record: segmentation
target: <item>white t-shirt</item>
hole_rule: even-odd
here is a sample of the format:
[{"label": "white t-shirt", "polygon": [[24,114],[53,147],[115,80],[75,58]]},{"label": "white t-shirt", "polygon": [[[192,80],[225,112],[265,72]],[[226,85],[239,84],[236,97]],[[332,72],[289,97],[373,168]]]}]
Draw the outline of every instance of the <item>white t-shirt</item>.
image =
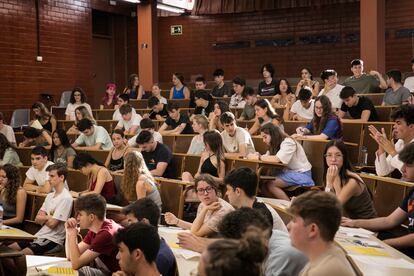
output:
[{"label": "white t-shirt", "polygon": [[123,128],[128,131],[133,127],[131,126],[140,126],[140,122],[142,119],[142,117],[138,114],[132,114],[131,119],[128,121],[124,120],[122,117],[121,121],[120,119],[116,127],[119,128]]},{"label": "white t-shirt", "polygon": [[280,150],[276,154],[276,155],[282,163],[287,165],[288,169],[299,172],[305,172],[311,170],[312,166],[308,160],[306,155],[301,145],[294,140],[293,138],[287,137],[282,142],[280,146]]},{"label": "white t-shirt", "polygon": [[225,129],[221,134],[221,135],[223,139],[223,144],[227,153],[238,153],[239,151],[239,145],[244,144],[248,145],[247,146],[247,154],[256,152],[255,151],[254,144],[250,135],[248,131],[240,127],[236,127],[236,131],[234,136],[233,137],[229,135],[227,131]]},{"label": "white t-shirt", "polygon": [[[128,140],[128,145],[132,147],[138,147],[138,144],[136,143],[136,139],[140,132],[139,133]],[[163,139],[161,134],[158,132],[154,131],[153,133],[153,137],[156,142],[163,143]]]},{"label": "white t-shirt", "polygon": [[65,238],[65,229],[64,224],[70,216],[72,211],[72,207],[73,201],[72,197],[69,191],[65,188],[60,194],[56,195],[56,192],[52,192],[47,195],[43,204],[40,210],[46,212],[46,213],[59,221],[58,225],[54,229],[49,228],[46,224],[34,235],[41,239],[47,239],[56,243],[62,245]]},{"label": "white t-shirt", "polygon": [[168,102],[166,98],[161,96],[159,99],[160,103],[164,104],[168,104]]},{"label": "white t-shirt", "polygon": [[[112,120],[117,121],[123,120],[122,119],[122,115],[120,113],[119,108],[115,110],[112,117]],[[132,113],[133,115],[137,113],[136,112],[135,108],[132,108]]]},{"label": "white t-shirt", "polygon": [[12,127],[8,125],[3,124],[3,126],[0,130],[0,133],[4,134],[9,142],[13,144],[16,144],[16,140],[14,131]]},{"label": "white t-shirt", "polygon": [[241,95],[233,94],[230,99],[230,103],[229,106],[231,107],[240,108],[244,108],[246,104],[246,102],[244,98]]},{"label": "white t-shirt", "polygon": [[304,108],[301,103],[300,100],[297,100],[292,106],[290,111],[298,115],[303,118],[311,120],[313,119],[314,111],[314,102],[313,98],[310,102],[310,107],[307,109]]},{"label": "white t-shirt", "polygon": [[414,76],[410,76],[412,77],[407,77],[404,82],[404,87],[408,88],[411,91],[409,92],[414,92]]},{"label": "white t-shirt", "polygon": [[[47,162],[43,169],[40,171],[36,169],[32,166],[27,170],[26,175],[27,178],[33,181],[35,181],[38,186],[43,186],[48,179],[49,179],[49,175],[47,171],[46,170],[49,165],[53,165],[54,163],[50,161],[47,161]],[[65,179],[65,188],[68,189],[69,189],[67,183]]]},{"label": "white t-shirt", "polygon": [[75,121],[76,118],[75,113],[75,109],[79,107],[80,106],[85,106],[85,107],[88,111],[90,114],[91,118],[93,118],[93,114],[90,106],[88,103],[76,104],[69,103],[67,106],[65,113],[65,115],[69,116],[69,119],[73,121]]},{"label": "white t-shirt", "polygon": [[101,143],[101,149],[104,150],[110,150],[113,146],[112,141],[107,131],[104,127],[94,125],[93,127],[94,129],[93,134],[89,136],[84,135],[86,134],[81,133],[79,137],[76,139],[75,143],[80,146],[94,146],[98,143]]},{"label": "white t-shirt", "polygon": [[340,95],[341,90],[345,87],[343,85],[337,84],[334,88],[327,92],[327,94],[324,94],[324,89],[321,90],[318,96],[325,95],[330,99],[332,106],[333,109],[340,109],[342,105],[343,102],[339,95]]}]

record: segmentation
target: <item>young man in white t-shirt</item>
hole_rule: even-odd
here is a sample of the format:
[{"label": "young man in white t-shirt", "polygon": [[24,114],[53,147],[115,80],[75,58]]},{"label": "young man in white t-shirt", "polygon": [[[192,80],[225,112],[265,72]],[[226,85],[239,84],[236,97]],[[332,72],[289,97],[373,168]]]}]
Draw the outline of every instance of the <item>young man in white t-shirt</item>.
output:
[{"label": "young man in white t-shirt", "polygon": [[224,128],[224,130],[221,134],[223,141],[223,145],[226,151],[226,156],[231,157],[246,157],[250,153],[254,153],[255,151],[254,145],[251,137],[248,131],[236,125],[236,121],[234,115],[230,112],[226,112],[221,115],[220,120]]},{"label": "young man in white t-shirt", "polygon": [[[126,104],[129,104],[130,99],[128,94],[122,94],[118,96],[117,100],[117,104],[115,107],[116,109],[113,114],[112,119],[112,120],[117,121],[118,121],[122,120],[122,116],[120,112],[120,107]],[[133,115],[136,114],[136,111],[133,107],[132,109],[132,113]]]},{"label": "young man in white t-shirt", "polygon": [[49,193],[52,188],[49,182],[49,176],[46,170],[48,166],[55,163],[48,161],[48,155],[47,150],[43,147],[39,146],[32,149],[31,154],[31,162],[32,166],[28,170],[26,173],[26,178],[24,182],[23,186],[26,191],[33,191],[43,193]]},{"label": "young man in white t-shirt", "polygon": [[[161,134],[159,132],[155,131],[155,126],[154,122],[150,119],[149,118],[145,118],[141,120],[140,125],[140,130],[142,131],[146,130],[152,133],[155,141],[160,143],[162,144],[163,143],[163,139]],[[140,132],[139,133],[128,140],[128,144],[130,147],[134,147],[138,148],[139,147],[136,141],[137,138]]]},{"label": "young man in white t-shirt", "polygon": [[65,237],[65,229],[64,224],[70,216],[72,209],[73,200],[71,194],[65,187],[65,182],[68,172],[66,166],[60,163],[50,165],[46,169],[49,176],[49,182],[54,191],[48,194],[35,219],[35,223],[42,225],[42,228],[34,235],[38,238],[35,241],[31,242],[24,241],[11,244],[10,247],[17,250],[22,250],[22,253],[26,255],[42,255],[47,252],[58,250],[62,248]]},{"label": "young man in white t-shirt", "polygon": [[133,108],[128,104],[127,104],[120,106],[119,110],[122,117],[122,118],[118,123],[115,129],[124,129],[124,134],[136,134],[139,128],[142,117],[138,114],[133,114],[132,112]]},{"label": "young man in white t-shirt", "polygon": [[314,101],[312,98],[312,91],[308,88],[302,88],[298,94],[298,100],[296,101],[290,106],[290,102],[288,100],[287,108],[285,108],[284,119],[287,120],[308,121],[313,119],[314,113]]}]

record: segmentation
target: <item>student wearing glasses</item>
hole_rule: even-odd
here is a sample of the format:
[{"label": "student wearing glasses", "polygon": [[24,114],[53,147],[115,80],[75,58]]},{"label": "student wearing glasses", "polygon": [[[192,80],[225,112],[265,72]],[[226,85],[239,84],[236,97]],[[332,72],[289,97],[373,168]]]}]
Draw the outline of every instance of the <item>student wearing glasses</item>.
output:
[{"label": "student wearing glasses", "polygon": [[226,214],[234,210],[234,208],[226,201],[219,197],[219,185],[210,175],[202,174],[195,179],[195,188],[198,198],[201,202],[198,208],[196,217],[192,224],[177,218],[174,214],[167,212],[165,215],[166,224],[175,225],[184,229],[190,229],[192,234],[199,236],[206,236],[211,237],[218,233],[218,224]]},{"label": "student wearing glasses", "polygon": [[92,110],[90,105],[86,102],[87,100],[85,93],[80,87],[75,87],[72,91],[70,98],[70,101],[66,108],[65,112],[66,120],[70,120],[72,121],[76,120],[76,115],[75,111],[78,107],[83,106],[88,110],[91,115],[92,115]]}]

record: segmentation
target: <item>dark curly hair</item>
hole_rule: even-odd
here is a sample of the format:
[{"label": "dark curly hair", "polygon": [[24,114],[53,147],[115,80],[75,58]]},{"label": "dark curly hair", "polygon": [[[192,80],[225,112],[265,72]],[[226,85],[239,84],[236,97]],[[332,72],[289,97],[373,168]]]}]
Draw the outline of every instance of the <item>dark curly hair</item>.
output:
[{"label": "dark curly hair", "polygon": [[15,148],[8,140],[4,134],[0,133],[0,159],[3,159],[4,157],[4,155],[7,149],[10,148],[15,149]]},{"label": "dark curly hair", "polygon": [[5,185],[4,191],[5,201],[9,204],[15,204],[16,202],[16,198],[17,192],[21,186],[21,178],[20,173],[18,168],[10,164],[7,164],[0,167],[0,170],[3,170],[6,174],[7,180],[8,178],[7,185]]}]

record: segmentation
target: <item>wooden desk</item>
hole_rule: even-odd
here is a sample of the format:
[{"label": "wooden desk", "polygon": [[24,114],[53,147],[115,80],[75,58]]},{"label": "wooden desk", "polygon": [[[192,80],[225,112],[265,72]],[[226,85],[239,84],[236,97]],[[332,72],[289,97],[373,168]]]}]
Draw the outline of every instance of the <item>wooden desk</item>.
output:
[{"label": "wooden desk", "polygon": [[35,236],[24,231],[16,228],[14,228],[7,226],[3,226],[0,231],[0,241],[6,241],[4,240],[12,241],[16,241],[27,240],[31,241],[37,238]]},{"label": "wooden desk", "polygon": [[[53,267],[68,268],[72,267],[70,262],[65,258],[45,256],[41,256],[27,255],[26,257],[27,271],[27,276],[44,275],[65,275],[63,274],[52,274],[48,269]],[[73,274],[64,274],[67,275],[78,275],[78,271],[73,271]]]},{"label": "wooden desk", "polygon": [[180,248],[177,244],[178,240],[177,235],[181,232],[188,232],[188,230],[184,230],[180,228],[174,227],[169,227],[161,226],[158,228],[158,232],[161,237],[165,239],[166,243],[169,245],[172,250],[175,257],[177,263],[178,273],[181,276],[186,276],[190,275],[192,271],[197,271],[198,263],[200,258],[200,254],[193,251]]},{"label": "wooden desk", "polygon": [[[335,237],[335,241],[346,253],[353,264],[361,271],[363,275],[373,275],[377,276],[394,275],[403,276],[414,275],[414,260],[376,238],[374,234],[355,234],[349,233],[347,229],[341,227]],[[393,266],[388,263],[399,260],[412,267],[400,267],[401,265],[397,264]]]},{"label": "wooden desk", "polygon": [[123,207],[121,206],[116,205],[107,203],[106,206],[106,211],[109,212],[116,213],[120,213],[122,211]]}]

